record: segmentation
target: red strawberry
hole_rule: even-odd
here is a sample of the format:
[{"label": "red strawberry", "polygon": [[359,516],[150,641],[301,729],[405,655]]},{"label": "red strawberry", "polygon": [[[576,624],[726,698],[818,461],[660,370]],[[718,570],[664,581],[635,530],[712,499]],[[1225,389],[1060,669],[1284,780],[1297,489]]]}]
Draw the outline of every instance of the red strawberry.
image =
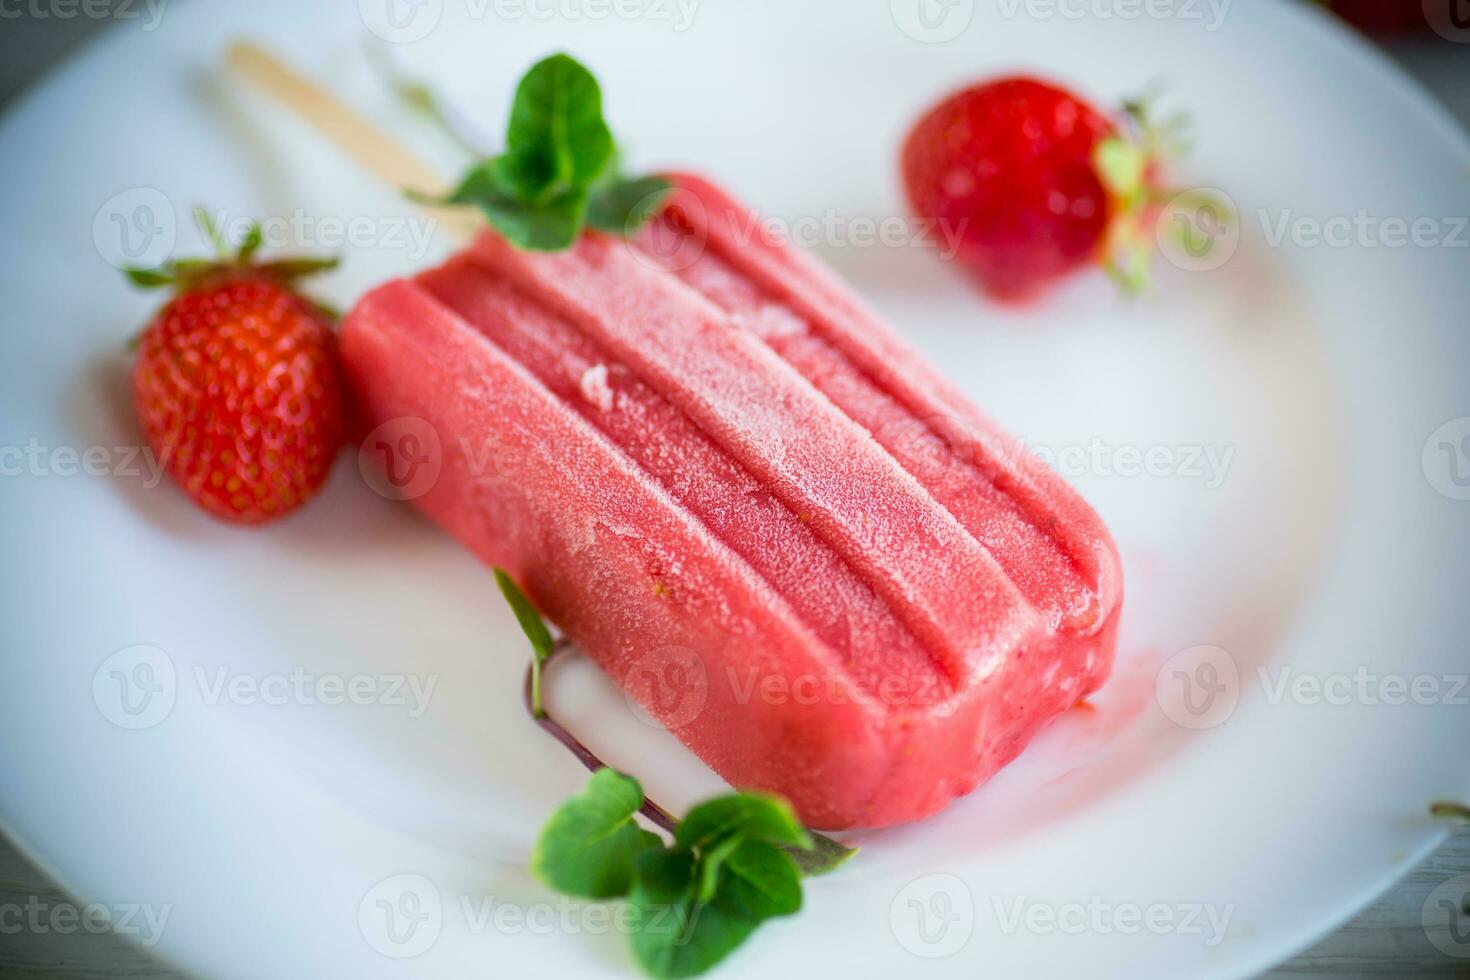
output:
[{"label": "red strawberry", "polygon": [[[1332,0],[1325,0],[1325,5],[1344,20],[1363,31],[1378,34],[1391,34],[1426,29],[1430,26],[1424,5],[1418,0]],[[1459,0],[1447,0],[1449,4]]]},{"label": "red strawberry", "polygon": [[911,206],[921,218],[937,221],[942,232],[960,237],[958,255],[988,292],[1001,299],[1025,299],[1079,268],[1101,262],[1131,286],[1141,281],[1139,222],[1158,171],[1155,142],[1144,127],[1129,133],[1075,94],[1035,79],[1015,76],[963,89],[929,111],[914,128],[902,150],[902,172]]},{"label": "red strawberry", "polygon": [[171,476],[200,506],[223,521],[257,525],[284,515],[309,500],[324,483],[345,434],[344,403],[334,336],[329,316],[290,288],[295,279],[336,265],[334,260],[289,260],[258,264],[252,261],[260,236],[255,228],[235,256],[216,262],[181,260],[155,271],[129,270],[134,283],[147,287],[173,286],[177,294],[140,335],[133,379],[137,413],[151,445]]}]

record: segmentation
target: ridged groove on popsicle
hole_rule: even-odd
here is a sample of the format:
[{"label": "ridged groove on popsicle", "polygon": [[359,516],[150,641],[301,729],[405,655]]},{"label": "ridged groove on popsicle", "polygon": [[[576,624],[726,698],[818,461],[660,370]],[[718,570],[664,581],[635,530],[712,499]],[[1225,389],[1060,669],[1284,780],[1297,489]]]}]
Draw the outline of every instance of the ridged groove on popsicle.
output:
[{"label": "ridged groove on popsicle", "polygon": [[859,576],[792,511],[703,433],[683,412],[647,386],[585,334],[553,312],[526,298],[514,285],[462,257],[420,275],[416,281],[487,337],[602,433],[661,485],[711,533],[747,561],[840,657],[855,682],[886,703],[920,709],[940,703],[949,685],[936,683],[935,662],[907,628]]},{"label": "ridged groove on popsicle", "polygon": [[[343,359],[366,419],[380,426],[408,416],[428,421],[442,441],[442,473],[414,502],[487,562],[508,567],[547,614],[721,774],[743,785],[762,785],[788,796],[812,821],[850,822],[876,795],[886,774],[871,761],[885,756],[887,712],[876,712],[846,682],[828,647],[814,637],[785,600],[733,553],[708,535],[664,490],[499,347],[415,283],[399,280],[373,290],[348,316],[342,334]],[[639,668],[650,654],[669,642],[688,644],[708,670],[708,701],[694,714],[673,722],[663,715]],[[812,676],[837,686],[813,708],[788,700],[742,697],[728,672],[748,668],[767,676]],[[640,586],[648,553],[677,566],[683,592],[664,596]],[[487,453],[510,453],[513,464],[485,466]]]},{"label": "ridged groove on popsicle", "polygon": [[[678,186],[660,223],[645,230],[638,242],[648,260],[671,269],[749,326],[765,334],[768,343],[861,422],[973,532],[983,539],[1030,599],[1045,603],[1055,583],[1037,572],[1038,550],[1020,545],[1028,537],[1045,537],[1084,587],[1074,594],[1074,607],[1055,609],[1061,628],[1083,632],[1097,629],[1120,598],[1121,581],[1107,532],[1090,508],[1059,478],[981,414],[826,270],[792,248],[764,240],[757,216],[699,176],[679,174]],[[928,427],[934,443],[927,446],[889,420],[861,419],[862,386],[871,407],[877,393],[908,410],[912,424]],[[993,487],[992,503],[1004,498],[1027,525],[987,523],[999,515],[956,496],[957,487],[971,494]],[[818,344],[836,352],[854,368],[845,376],[833,367],[826,351],[811,357]],[[784,333],[751,321],[764,315],[797,321]],[[969,483],[944,472],[957,466],[974,472],[980,483]],[[738,274],[739,283],[720,282],[720,264]],[[819,344],[797,336],[808,326]],[[850,397],[844,400],[839,390],[845,383]],[[803,347],[811,361],[802,365]]]},{"label": "ridged groove on popsicle", "polygon": [[692,289],[643,260],[627,244],[593,232],[565,253],[521,253],[490,232],[476,240],[469,254],[573,322],[693,419],[697,425],[794,510],[811,514],[810,524],[887,602],[937,658],[957,687],[974,678],[980,656],[1021,645],[1040,626],[1040,619],[988,552],[863,430],[773,352],[730,322],[725,314]]}]

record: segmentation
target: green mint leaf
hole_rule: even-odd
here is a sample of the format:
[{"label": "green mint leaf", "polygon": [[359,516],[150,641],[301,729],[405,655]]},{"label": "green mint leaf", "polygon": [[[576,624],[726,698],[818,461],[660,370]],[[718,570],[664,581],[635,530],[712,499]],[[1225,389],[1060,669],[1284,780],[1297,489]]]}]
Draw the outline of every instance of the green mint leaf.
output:
[{"label": "green mint leaf", "polygon": [[697,806],[689,812],[676,831],[677,846],[692,848],[708,848],[726,836],[732,835],[772,844],[806,849],[812,846],[811,838],[799,822],[789,804],[777,797],[756,793],[737,793],[715,798]]},{"label": "green mint leaf", "polygon": [[554,641],[538,611],[508,573],[496,566],[493,571],[499,589],[512,610],[524,634],[532,646],[533,656],[531,665],[530,706],[533,715],[539,719],[545,717],[542,689],[542,668],[554,651]]},{"label": "green mint leaf", "polygon": [[534,65],[522,79],[516,92],[506,136],[507,152],[500,173],[515,180],[509,188],[522,202],[537,203],[567,188],[586,188],[596,180],[614,155],[613,137],[602,115],[602,95],[597,80],[584,66],[565,54],[555,54]]},{"label": "green mint leaf", "polygon": [[587,203],[586,189],[569,189],[540,204],[530,205],[505,195],[488,196],[476,202],[496,230],[518,248],[537,251],[559,251],[571,247],[582,231]]},{"label": "green mint leaf", "polygon": [[696,901],[707,902],[713,900],[718,891],[721,875],[726,859],[746,841],[736,833],[727,836],[700,852],[697,873]]},{"label": "green mint leaf", "polygon": [[802,874],[808,876],[819,876],[837,869],[858,853],[859,848],[847,846],[823,834],[810,832],[813,846],[809,849],[786,847],[782,849],[791,857]]},{"label": "green mint leaf", "polygon": [[638,857],[651,849],[663,850],[661,838],[639,827],[634,818],[644,800],[639,782],[605,767],[593,775],[584,791],[563,803],[544,826],[532,857],[532,870],[546,883],[564,894],[595,899],[618,897],[628,893]]},{"label": "green mint leaf", "polygon": [[[519,82],[512,106],[503,154],[478,162],[447,198],[437,199],[409,191],[410,198],[421,203],[471,205],[480,209],[500,234],[518,248],[540,251],[560,251],[573,245],[587,225],[626,237],[659,211],[671,186],[665,179],[650,177],[631,179],[618,176],[616,147],[602,112],[602,93],[594,75],[566,54],[556,54],[535,64]],[[418,103],[429,97],[425,91],[409,90],[405,96]]]},{"label": "green mint leaf", "polygon": [[632,910],[630,940],[636,959],[651,976],[664,980],[692,977],[707,971],[747,939],[760,923],[756,920],[727,910],[720,902],[700,903],[696,900],[697,858],[688,850],[647,850],[638,857],[633,884],[628,899]]},{"label": "green mint leaf", "polygon": [[752,840],[743,840],[724,860],[713,901],[728,913],[760,921],[773,917],[790,915],[799,911],[802,905],[801,874],[791,856],[775,846]]},{"label": "green mint leaf", "polygon": [[433,197],[414,191],[406,192],[410,198],[420,203],[441,204],[441,203],[478,205],[481,200],[488,196],[503,196],[495,172],[495,158],[490,158],[477,164],[469,170],[456,189],[443,199]]},{"label": "green mint leaf", "polygon": [[673,185],[668,180],[658,177],[648,177],[629,179],[621,177],[601,183],[592,190],[587,213],[587,222],[591,227],[623,237],[629,237],[661,210]]},{"label": "green mint leaf", "polygon": [[527,203],[506,187],[508,178],[502,174],[508,154],[481,162],[470,170],[457,188],[446,198],[434,198],[410,191],[407,196],[421,203],[472,205],[478,207],[497,231],[518,248],[541,251],[557,251],[570,247],[582,232],[587,204],[587,190],[578,188],[567,189],[541,202]]},{"label": "green mint leaf", "polygon": [[537,662],[543,662],[550,656],[554,646],[554,642],[549,631],[539,613],[529,599],[506,571],[496,566],[493,571],[497,584],[533,649]]},{"label": "green mint leaf", "polygon": [[490,160],[490,168],[498,190],[516,202],[532,206],[541,203],[556,192],[557,188],[566,189],[572,185],[562,180],[557,170],[558,163],[555,154],[547,147],[527,147],[517,151],[509,151]]}]

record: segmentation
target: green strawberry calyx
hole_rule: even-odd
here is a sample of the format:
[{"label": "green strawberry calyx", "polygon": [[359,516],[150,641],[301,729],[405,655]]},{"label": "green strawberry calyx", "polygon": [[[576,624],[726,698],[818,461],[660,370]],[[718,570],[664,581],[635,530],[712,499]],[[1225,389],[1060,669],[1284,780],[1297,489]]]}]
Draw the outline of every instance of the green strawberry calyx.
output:
[{"label": "green strawberry calyx", "polygon": [[[1157,120],[1153,113],[1154,96],[1150,95],[1124,101],[1118,132],[1098,142],[1093,150],[1092,163],[1110,199],[1112,215],[1101,251],[1103,268],[1127,295],[1137,295],[1150,291],[1159,217],[1167,209],[1193,199],[1192,193],[1170,185],[1165,178],[1170,165],[1187,154],[1189,115],[1179,112]],[[1233,217],[1228,208],[1219,213]]]},{"label": "green strawberry calyx", "polygon": [[143,289],[171,289],[175,295],[203,290],[234,282],[249,280],[264,280],[285,288],[292,288],[297,281],[336,268],[340,261],[336,257],[318,258],[288,258],[258,263],[257,255],[263,243],[263,231],[258,221],[248,228],[237,247],[231,248],[213,220],[202,207],[195,207],[194,216],[202,232],[214,247],[215,255],[208,259],[191,258],[171,260],[156,268],[129,267],[123,270],[130,282]]}]

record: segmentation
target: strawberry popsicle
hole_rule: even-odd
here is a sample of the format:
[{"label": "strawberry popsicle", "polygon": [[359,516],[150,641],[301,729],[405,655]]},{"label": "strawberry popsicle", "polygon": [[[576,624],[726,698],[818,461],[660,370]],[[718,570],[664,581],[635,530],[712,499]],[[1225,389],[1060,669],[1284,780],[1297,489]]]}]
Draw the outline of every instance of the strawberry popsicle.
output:
[{"label": "strawberry popsicle", "polygon": [[1110,670],[1122,593],[1117,554],[1104,526],[1074,492],[966,402],[830,273],[792,249],[762,239],[751,213],[703,179],[682,175],[662,214],[630,242],[591,232],[564,253],[520,251],[489,230],[444,266],[375,289],[345,319],[340,348],[367,426],[422,418],[438,435],[440,475],[414,502],[485,561],[507,568],[564,634],[731,784],[784,794],[809,826],[827,829],[891,825],[932,814],[1006,765],[1044,724],[1097,688]]}]

